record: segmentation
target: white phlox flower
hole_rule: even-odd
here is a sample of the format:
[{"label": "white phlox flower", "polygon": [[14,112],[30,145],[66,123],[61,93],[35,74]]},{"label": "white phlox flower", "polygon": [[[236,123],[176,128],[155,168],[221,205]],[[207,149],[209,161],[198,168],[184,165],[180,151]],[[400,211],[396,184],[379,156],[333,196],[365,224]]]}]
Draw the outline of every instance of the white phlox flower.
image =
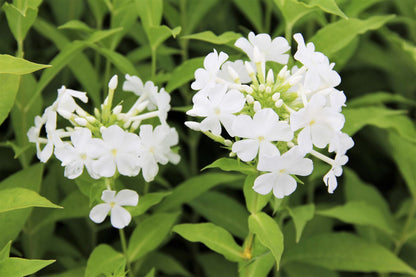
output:
[{"label": "white phlox flower", "polygon": [[152,181],[157,174],[159,169],[158,164],[166,164],[169,162],[176,164],[180,161],[180,156],[172,151],[170,148],[178,143],[178,135],[175,129],[170,127],[167,125],[159,125],[153,130],[153,125],[141,125],[140,130],[140,140],[139,160],[142,167],[142,172],[144,179],[148,182]]},{"label": "white phlox flower", "polygon": [[221,123],[230,135],[232,132],[231,127],[235,116],[234,114],[242,110],[245,102],[245,98],[243,94],[237,90],[233,89],[227,91],[227,87],[224,85],[217,85],[209,90],[208,96],[204,97],[198,97],[195,101],[193,108],[186,113],[189,115],[202,117],[206,117],[202,121],[199,126],[202,131],[209,131],[216,135],[221,135]]},{"label": "white phlox flower", "polygon": [[285,54],[290,48],[290,47],[286,39],[282,37],[276,37],[272,41],[270,35],[264,33],[256,35],[251,31],[248,36],[248,40],[245,38],[240,38],[236,41],[235,45],[244,51],[250,59],[255,63],[264,63],[267,61],[273,61],[282,64],[287,64],[289,58],[289,54]]},{"label": "white phlox flower", "polygon": [[76,178],[82,174],[84,166],[85,166],[90,176],[97,179],[101,176],[95,172],[92,165],[94,160],[98,158],[105,146],[101,139],[93,138],[89,129],[85,128],[80,128],[71,133],[71,143],[66,142],[55,149],[55,155],[62,163],[61,165],[65,167],[64,176],[70,179]]},{"label": "white phlox flower", "polygon": [[117,125],[113,125],[107,128],[102,127],[101,130],[103,145],[100,149],[97,160],[94,160],[92,164],[93,170],[95,172],[100,176],[105,177],[112,177],[115,173],[117,169],[120,174],[128,176],[136,176],[139,172],[141,167],[139,159],[140,145],[140,138],[136,134],[125,131]]},{"label": "white phlox flower", "polygon": [[[77,99],[87,104],[88,100],[85,92],[68,89],[63,86],[59,89],[57,98],[52,105],[46,108],[43,115],[35,117],[35,125],[28,130],[27,134],[29,141],[36,144],[37,156],[42,162],[46,162],[54,153],[65,169],[65,176],[71,180],[81,175],[85,166],[91,177],[96,179],[102,177],[111,178],[117,173],[128,176],[134,176],[139,174],[141,167],[139,156],[141,144],[139,136],[134,133],[146,119],[158,118],[161,124],[166,125],[167,114],[170,109],[170,96],[163,88],[159,90],[150,80],[144,84],[137,76],[126,75],[126,80],[123,85],[124,90],[133,92],[138,95],[138,99],[128,112],[123,112],[122,104],[112,108],[112,101],[118,82],[117,75],[114,75],[108,83],[109,93],[101,107],[101,111],[96,108],[93,116],[84,110],[76,103]],[[178,142],[178,137],[173,128],[168,128],[170,139],[165,137],[158,139],[171,147]],[[57,129],[57,119],[58,115],[69,121],[70,125],[62,129]],[[168,152],[164,153],[171,162],[179,162],[179,155],[170,152],[170,147]],[[46,136],[41,135],[43,129],[46,133]]]},{"label": "white phlox flower", "polygon": [[342,171],[342,166],[346,164],[348,161],[348,157],[342,154],[337,154],[334,160],[331,168],[323,178],[324,184],[328,187],[328,191],[329,193],[333,193],[337,186],[337,181],[336,177],[338,177],[342,175],[343,169]]},{"label": "white phlox flower", "polygon": [[197,69],[195,72],[195,81],[191,84],[191,88],[195,90],[200,90],[212,88],[216,83],[216,79],[218,74],[220,70],[221,65],[228,59],[228,55],[223,52],[218,53],[214,48],[214,51],[207,55],[204,61],[204,68]]},{"label": "white phlox flower", "polygon": [[[202,117],[202,121],[186,121],[185,125],[192,130],[202,132],[213,140],[220,143],[230,151],[230,157],[235,157],[260,171],[270,171],[257,178],[254,188],[258,193],[265,194],[273,190],[275,196],[280,198],[290,194],[296,187],[296,179],[290,175],[307,176],[313,171],[312,161],[304,156],[313,156],[330,165],[334,166],[334,160],[322,153],[326,151],[341,159],[354,144],[352,138],[341,131],[346,120],[341,112],[346,102],[346,97],[343,91],[336,89],[341,80],[340,76],[334,69],[334,65],[323,53],[315,51],[315,45],[309,41],[306,45],[302,34],[294,34],[294,39],[297,43],[297,50],[292,59],[298,64],[288,67],[290,45],[284,37],[271,38],[268,34],[255,34],[251,31],[246,38],[239,38],[235,44],[249,57],[227,62],[228,54],[212,52],[205,59],[205,67],[196,70],[192,88],[197,91],[192,100],[194,106],[186,113],[191,116]],[[336,186],[336,177],[342,173],[342,162],[325,176],[325,184],[329,186],[331,192]],[[301,166],[297,175],[294,161],[298,161]],[[221,133],[223,126],[228,134]],[[323,150],[318,153],[317,148]]]},{"label": "white phlox flower", "polygon": [[296,180],[290,175],[295,175],[306,176],[312,173],[313,167],[312,161],[310,159],[304,158],[304,153],[298,147],[294,147],[282,155],[276,154],[272,156],[265,155],[260,157],[257,167],[257,170],[269,172],[261,175],[255,179],[253,189],[258,193],[264,195],[270,193],[272,190],[275,197],[280,198],[289,195],[295,191],[297,184]]},{"label": "white phlox flower", "polygon": [[299,61],[308,69],[305,75],[304,85],[308,88],[313,91],[319,88],[334,87],[338,85],[342,81],[339,75],[333,68],[335,64],[329,64],[329,60],[323,53],[315,51],[314,44],[310,42],[306,46],[303,37],[299,32],[293,36],[295,40],[298,44],[298,48],[294,58]]},{"label": "white phlox flower", "polygon": [[287,122],[280,121],[278,116],[272,109],[268,108],[256,112],[253,118],[247,115],[239,115],[233,122],[232,128],[234,136],[239,137],[244,139],[235,142],[232,147],[232,151],[235,152],[240,159],[247,162],[252,160],[256,157],[258,152],[262,155],[271,155],[280,153],[276,146],[271,142],[282,141],[290,141],[293,137],[293,132]]},{"label": "white phlox flower", "polygon": [[120,191],[116,194],[116,192],[111,190],[104,190],[102,193],[101,199],[105,202],[94,206],[90,212],[89,216],[92,221],[96,223],[102,223],[108,214],[108,213],[112,214],[110,216],[112,226],[118,229],[122,229],[130,223],[131,219],[131,214],[124,208],[121,206],[137,206],[139,199],[138,193],[132,190],[125,189]]},{"label": "white phlox flower", "polygon": [[332,142],[338,132],[340,131],[344,124],[345,120],[344,116],[340,113],[333,109],[325,106],[326,102],[325,98],[318,94],[313,96],[304,108],[290,114],[290,124],[293,131],[300,129],[302,129],[298,136],[298,143],[303,148],[304,152],[309,153],[312,149],[312,144],[319,148],[323,148],[327,145]]}]

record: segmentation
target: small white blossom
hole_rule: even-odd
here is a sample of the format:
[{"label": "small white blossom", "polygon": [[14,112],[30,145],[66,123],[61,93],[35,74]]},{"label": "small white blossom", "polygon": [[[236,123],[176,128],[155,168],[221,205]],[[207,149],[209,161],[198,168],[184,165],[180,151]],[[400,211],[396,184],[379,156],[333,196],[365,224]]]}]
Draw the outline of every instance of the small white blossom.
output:
[{"label": "small white blossom", "polygon": [[218,74],[220,70],[221,65],[228,59],[228,55],[223,52],[218,53],[214,48],[214,51],[207,55],[204,61],[204,68],[200,68],[195,71],[195,81],[191,84],[191,88],[195,90],[202,90],[206,88],[209,89],[216,85],[216,79]]},{"label": "small white blossom", "polygon": [[100,151],[98,159],[93,162],[93,170],[99,175],[103,177],[112,177],[115,173],[117,169],[120,174],[128,176],[136,176],[140,170],[139,151],[140,153],[140,139],[136,134],[125,131],[115,124],[107,128],[103,127],[101,129],[102,138],[104,147]]},{"label": "small white blossom", "polygon": [[169,162],[176,164],[180,161],[180,156],[172,151],[171,147],[177,144],[179,139],[176,130],[166,125],[159,125],[153,130],[153,125],[141,125],[140,130],[140,137],[141,141],[139,153],[139,158],[142,169],[143,178],[148,182],[152,181],[158,173],[158,163],[162,164],[166,164]]},{"label": "small white blossom", "polygon": [[111,190],[106,190],[102,192],[101,199],[106,203],[99,204],[93,207],[90,212],[89,216],[92,221],[96,223],[102,223],[107,215],[111,212],[111,222],[112,226],[118,229],[122,229],[130,223],[131,219],[131,214],[125,209],[121,206],[137,206],[139,198],[138,193],[132,190],[125,189],[120,191],[116,194],[116,192]]},{"label": "small white blossom", "polygon": [[253,118],[247,115],[239,115],[234,121],[232,127],[233,133],[236,137],[245,138],[236,142],[232,145],[232,151],[235,152],[240,159],[247,162],[252,160],[256,157],[258,152],[260,156],[265,154],[270,155],[277,154],[280,152],[272,142],[279,141],[290,141],[293,137],[293,133],[289,125],[285,122],[279,121],[279,116],[271,109],[267,108],[256,112]]},{"label": "small white blossom", "polygon": [[342,166],[346,164],[348,162],[348,158],[346,155],[342,154],[337,154],[331,168],[323,178],[324,183],[328,188],[328,192],[332,194],[337,187],[337,181],[336,177],[338,177],[342,175],[343,169],[342,171]]},{"label": "small white blossom", "polygon": [[232,135],[231,126],[237,112],[241,111],[244,106],[245,98],[243,94],[237,90],[233,89],[227,91],[227,87],[224,85],[217,85],[209,90],[208,96],[196,98],[192,109],[187,112],[188,115],[204,117],[206,118],[200,123],[200,129],[203,131],[210,131],[217,136],[221,134],[221,123],[230,135]]},{"label": "small white blossom", "polygon": [[264,63],[268,61],[273,61],[282,64],[287,64],[289,58],[289,54],[285,54],[290,48],[290,47],[286,39],[282,37],[276,37],[272,41],[270,35],[264,33],[256,35],[251,31],[248,36],[248,40],[245,38],[240,38],[236,41],[235,45],[244,51],[250,59],[252,61],[255,63]]},{"label": "small white blossom", "polygon": [[68,178],[72,179],[76,178],[82,174],[84,166],[85,165],[90,176],[97,179],[101,176],[94,172],[92,165],[94,159],[98,158],[101,151],[104,147],[103,141],[99,139],[91,137],[91,130],[84,128],[80,128],[71,133],[71,139],[72,145],[69,143],[63,143],[60,147],[56,147],[55,151],[55,155],[62,163],[61,165],[65,167],[64,175]]},{"label": "small white blossom", "polygon": [[267,194],[271,191],[273,191],[274,196],[278,198],[282,198],[289,195],[294,192],[297,186],[297,181],[290,175],[295,175],[306,176],[312,173],[313,168],[313,164],[311,160],[304,157],[304,153],[297,147],[294,147],[282,155],[277,154],[273,156],[269,156],[265,155],[260,157],[257,167],[257,170],[271,172],[259,176],[255,180],[253,188],[256,192],[263,195]]},{"label": "small white blossom", "polygon": [[109,89],[115,90],[118,84],[118,76],[116,75],[114,75],[110,80],[108,84]]}]

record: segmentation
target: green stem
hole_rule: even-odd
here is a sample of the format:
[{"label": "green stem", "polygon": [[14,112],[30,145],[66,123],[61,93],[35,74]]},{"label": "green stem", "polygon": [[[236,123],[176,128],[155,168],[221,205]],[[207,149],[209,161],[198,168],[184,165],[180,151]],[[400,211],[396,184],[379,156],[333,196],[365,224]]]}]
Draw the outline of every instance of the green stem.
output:
[{"label": "green stem", "polygon": [[153,48],[152,46],[151,55],[151,80],[155,80],[154,79],[156,75],[156,48]]},{"label": "green stem", "polygon": [[127,246],[124,231],[123,229],[119,229],[120,238],[123,252],[126,259],[127,264],[128,276],[130,277],[134,277],[128,256],[127,251]]},{"label": "green stem", "polygon": [[411,207],[404,226],[400,237],[398,241],[396,241],[394,252],[394,254],[398,255],[400,252],[403,246],[406,242],[408,238],[408,233],[407,235],[408,230],[410,227],[413,219],[416,213],[416,200],[413,200],[412,205]]},{"label": "green stem", "polygon": [[289,44],[290,45],[291,45],[292,39],[292,27],[294,27],[290,24],[287,24],[286,22],[285,33],[285,37]]}]

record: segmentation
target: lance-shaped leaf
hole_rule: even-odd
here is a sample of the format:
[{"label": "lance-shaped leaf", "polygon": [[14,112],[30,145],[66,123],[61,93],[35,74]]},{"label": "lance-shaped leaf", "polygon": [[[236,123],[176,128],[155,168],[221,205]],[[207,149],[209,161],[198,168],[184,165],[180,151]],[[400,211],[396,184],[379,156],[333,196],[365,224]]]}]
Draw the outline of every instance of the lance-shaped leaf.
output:
[{"label": "lance-shaped leaf", "polygon": [[8,74],[0,74],[0,125],[7,117],[14,104],[19,87],[20,79],[20,75]]},{"label": "lance-shaped leaf", "polygon": [[250,214],[249,221],[249,228],[258,238],[261,243],[266,247],[271,250],[277,264],[277,268],[279,269],[280,260],[283,252],[283,235],[276,221],[273,218],[262,212]]},{"label": "lance-shaped leaf", "polygon": [[41,269],[55,262],[54,260],[31,260],[19,258],[8,258],[0,261],[0,276],[15,277],[27,276],[35,273]]},{"label": "lance-shaped leaf", "polygon": [[63,208],[55,204],[54,204],[47,199],[41,196],[35,191],[23,188],[12,188],[8,189],[0,190],[0,213],[31,207],[59,208]]},{"label": "lance-shaped leaf", "polygon": [[222,255],[227,259],[231,261],[239,262],[243,261],[242,255],[242,249],[235,241],[229,232],[221,227],[211,223],[201,223],[197,224],[184,224],[176,225],[172,230],[177,233],[187,240],[194,242],[200,242],[204,244],[209,248],[218,253]]},{"label": "lance-shaped leaf", "polygon": [[254,180],[255,180],[257,176],[255,175],[248,175],[245,180],[243,191],[244,193],[246,204],[247,209],[252,213],[255,213],[262,210],[264,206],[266,206],[271,196],[271,194],[265,195],[261,195],[256,192],[253,190]]},{"label": "lance-shaped leaf", "polygon": [[174,69],[166,87],[167,92],[171,92],[176,89],[185,84],[194,78],[194,74],[195,70],[203,66],[203,62],[204,58],[202,57],[198,57],[200,58],[195,58],[187,60],[180,65]]},{"label": "lance-shaped leaf", "polygon": [[328,269],[334,270],[366,272],[391,273],[407,273],[413,275],[416,273],[413,269],[401,260],[394,254],[380,245],[366,240],[350,233],[328,233],[310,237],[302,241],[298,244],[286,251],[281,263],[286,263],[295,261],[324,267]]},{"label": "lance-shaped leaf", "polygon": [[4,54],[0,54],[0,73],[15,74],[19,75],[32,73],[32,72],[45,68],[50,67],[50,65],[46,65],[34,63],[21,58],[19,58]]},{"label": "lance-shaped leaf", "polygon": [[309,221],[313,218],[315,210],[315,206],[312,204],[308,204],[306,205],[299,206],[292,208],[288,208],[289,213],[293,220],[295,226],[296,232],[296,242],[299,242],[301,235],[306,224]]},{"label": "lance-shaped leaf", "polygon": [[120,269],[124,270],[126,262],[126,258],[123,254],[116,251],[111,247],[105,244],[101,244],[96,247],[95,248],[88,259],[87,264],[85,272],[85,276],[93,277],[100,276],[100,274],[104,274],[107,276],[119,271]]},{"label": "lance-shaped leaf", "polygon": [[37,16],[38,10],[37,8],[30,7],[26,7],[23,11],[19,9],[14,5],[6,2],[3,6],[3,10],[5,11],[8,23],[11,31],[16,40],[21,44],[26,36],[28,31],[33,24]]},{"label": "lance-shaped leaf", "polygon": [[258,172],[256,168],[236,159],[226,158],[221,158],[203,168],[203,170],[210,168],[219,168],[224,171],[235,171],[240,172],[246,174],[255,174]]},{"label": "lance-shaped leaf", "polygon": [[213,33],[214,32],[208,31],[204,31],[204,32],[188,35],[181,37],[183,39],[190,39],[199,40],[211,43],[220,45],[224,44],[233,43],[242,36],[241,34],[229,31],[222,34],[218,36]]}]

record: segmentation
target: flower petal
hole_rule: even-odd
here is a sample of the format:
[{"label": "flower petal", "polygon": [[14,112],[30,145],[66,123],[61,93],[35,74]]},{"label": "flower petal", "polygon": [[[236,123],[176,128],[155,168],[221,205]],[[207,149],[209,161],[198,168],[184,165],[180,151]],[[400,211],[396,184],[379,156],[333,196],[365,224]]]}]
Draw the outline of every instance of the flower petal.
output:
[{"label": "flower petal", "polygon": [[131,214],[125,209],[120,206],[116,205],[111,209],[111,224],[116,228],[121,229],[125,227],[130,223],[131,219]]},{"label": "flower petal", "polygon": [[124,206],[136,206],[138,203],[139,197],[137,192],[133,190],[126,189],[122,189],[124,190],[119,191],[115,197],[114,201],[117,205]]},{"label": "flower petal", "polygon": [[102,203],[95,206],[94,206],[90,212],[89,216],[92,221],[96,223],[100,223],[104,221],[105,218],[109,212],[111,208],[111,206],[110,205],[106,203]]}]

